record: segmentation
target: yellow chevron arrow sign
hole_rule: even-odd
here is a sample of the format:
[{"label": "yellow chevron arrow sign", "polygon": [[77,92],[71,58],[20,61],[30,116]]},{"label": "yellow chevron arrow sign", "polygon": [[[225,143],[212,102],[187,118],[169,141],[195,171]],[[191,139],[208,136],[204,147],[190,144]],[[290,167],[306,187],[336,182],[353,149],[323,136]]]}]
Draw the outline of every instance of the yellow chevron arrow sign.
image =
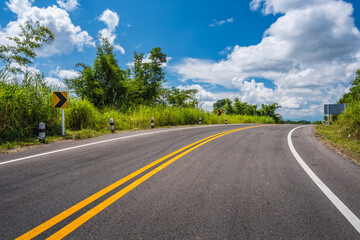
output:
[{"label": "yellow chevron arrow sign", "polygon": [[68,107],[67,96],[67,92],[53,92],[53,107],[56,108],[66,108]]}]

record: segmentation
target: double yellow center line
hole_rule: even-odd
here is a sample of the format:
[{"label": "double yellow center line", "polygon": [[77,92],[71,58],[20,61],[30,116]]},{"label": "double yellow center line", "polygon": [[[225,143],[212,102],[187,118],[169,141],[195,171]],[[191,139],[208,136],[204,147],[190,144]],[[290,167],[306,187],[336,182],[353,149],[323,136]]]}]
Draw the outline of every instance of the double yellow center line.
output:
[{"label": "double yellow center line", "polygon": [[[17,238],[17,240],[24,239],[32,239],[73,214],[101,197],[128,181],[147,170],[164,161],[170,158],[171,159],[162,164],[114,194],[70,223],[46,239],[62,239],[77,228],[100,212],[136,187],[169,165],[190,152],[203,145],[211,141],[228,134],[247,129],[264,126],[265,125],[259,125],[257,126],[251,126],[227,131],[216,134],[200,140],[175,151],[147,165],[123,178],[105,188],[80,202],[45,222],[26,233]],[[172,157],[177,154],[178,156]]]}]

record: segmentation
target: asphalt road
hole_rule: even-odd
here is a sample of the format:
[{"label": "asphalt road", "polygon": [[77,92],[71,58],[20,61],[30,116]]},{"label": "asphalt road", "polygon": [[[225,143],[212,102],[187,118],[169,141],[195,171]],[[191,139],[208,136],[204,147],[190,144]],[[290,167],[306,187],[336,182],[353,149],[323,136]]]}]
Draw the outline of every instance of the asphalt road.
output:
[{"label": "asphalt road", "polygon": [[[253,125],[222,125],[148,130],[107,135],[95,139],[47,144],[38,148],[15,154],[0,155],[0,239],[13,239],[19,237],[39,239],[63,237],[67,239],[360,239],[359,227],[360,207],[360,166],[330,150],[316,139],[310,125],[295,130],[290,137],[294,148],[305,164],[323,183],[315,182],[300,164],[290,149],[288,139],[289,133],[296,125],[272,125],[257,127]],[[347,210],[335,202],[320,189],[325,186],[342,202]],[[207,138],[215,134],[251,126],[249,128]],[[346,215],[348,209],[353,214],[352,218]],[[149,168],[139,173],[145,166]],[[201,140],[202,142],[187,146]],[[185,147],[182,151],[174,152]]]}]

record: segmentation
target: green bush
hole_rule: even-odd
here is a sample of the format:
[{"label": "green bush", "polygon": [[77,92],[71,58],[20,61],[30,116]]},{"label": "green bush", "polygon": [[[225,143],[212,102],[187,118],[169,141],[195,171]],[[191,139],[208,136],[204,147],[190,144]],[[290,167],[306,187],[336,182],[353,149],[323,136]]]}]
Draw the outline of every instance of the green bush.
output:
[{"label": "green bush", "polygon": [[339,125],[339,129],[341,134],[348,136],[349,134],[352,139],[360,140],[360,102],[354,101],[352,103],[348,104],[347,105],[346,109],[343,114],[339,115],[338,119],[336,124]]},{"label": "green bush", "polygon": [[52,105],[52,93],[51,88],[47,87],[42,76],[37,74],[33,75],[29,74],[25,74],[22,82],[12,81],[10,82],[0,81],[0,141],[6,141],[23,140],[38,134],[38,126],[40,122],[44,122],[46,125],[47,133],[51,134],[56,132],[61,128],[60,121],[60,113],[54,109]]},{"label": "green bush", "polygon": [[85,99],[84,100],[80,100],[80,99],[75,98],[71,100],[70,100],[68,104],[68,109],[64,110],[66,111],[65,119],[66,123],[66,127],[71,129],[73,130],[90,129],[95,128],[95,126],[98,121],[99,116],[99,112],[95,106],[89,101]]}]

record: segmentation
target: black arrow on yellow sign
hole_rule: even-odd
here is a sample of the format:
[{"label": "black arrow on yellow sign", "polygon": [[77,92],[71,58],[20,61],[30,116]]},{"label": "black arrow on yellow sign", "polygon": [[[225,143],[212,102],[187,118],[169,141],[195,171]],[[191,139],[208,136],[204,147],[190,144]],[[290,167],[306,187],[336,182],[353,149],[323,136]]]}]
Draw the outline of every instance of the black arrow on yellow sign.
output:
[{"label": "black arrow on yellow sign", "polygon": [[56,108],[67,108],[67,92],[53,92],[53,107]]}]

